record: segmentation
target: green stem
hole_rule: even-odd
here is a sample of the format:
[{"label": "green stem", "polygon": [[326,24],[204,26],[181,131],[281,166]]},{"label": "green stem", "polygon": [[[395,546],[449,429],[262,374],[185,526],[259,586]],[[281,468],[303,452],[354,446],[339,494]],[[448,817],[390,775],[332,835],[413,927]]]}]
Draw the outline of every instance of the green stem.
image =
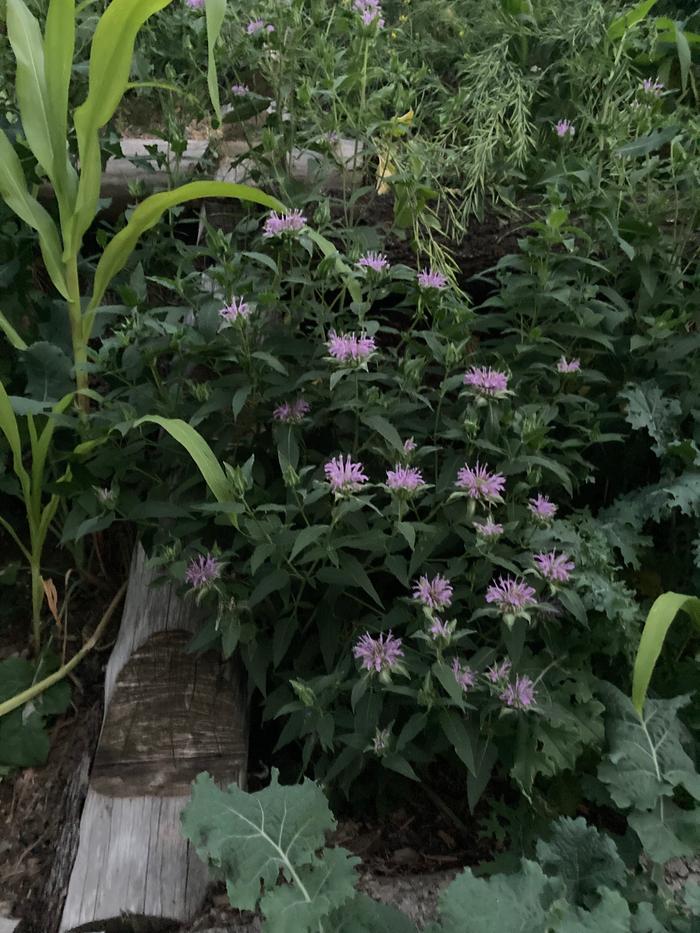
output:
[{"label": "green stem", "polygon": [[65,262],[65,275],[70,297],[68,301],[68,309],[71,333],[76,384],[78,394],[77,405],[84,417],[87,413],[89,404],[87,396],[81,391],[88,387],[88,375],[86,370],[87,358],[87,335],[84,334],[79,281],[77,263],[77,256],[71,256]]},{"label": "green stem", "polygon": [[19,708],[42,693],[46,690],[66,677],[92,649],[97,644],[119,603],[125,594],[127,586],[126,581],[120,588],[98,624],[93,634],[70,660],[56,671],[50,675],[19,694],[0,704],[0,718]]}]

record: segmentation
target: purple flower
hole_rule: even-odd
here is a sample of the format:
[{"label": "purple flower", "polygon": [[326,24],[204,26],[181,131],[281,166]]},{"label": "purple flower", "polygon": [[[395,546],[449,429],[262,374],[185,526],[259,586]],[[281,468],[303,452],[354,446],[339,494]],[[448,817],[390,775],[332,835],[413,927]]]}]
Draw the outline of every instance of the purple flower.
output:
[{"label": "purple flower", "polygon": [[414,585],[413,598],[430,609],[437,610],[451,606],[453,589],[449,580],[438,573],[431,581],[426,575],[421,576]]},{"label": "purple flower", "polygon": [[555,126],[555,132],[559,138],[573,137],[575,134],[575,127],[571,122],[565,119],[560,119]]},{"label": "purple flower", "polygon": [[478,536],[485,539],[496,539],[503,534],[504,528],[502,524],[494,522],[491,516],[489,515],[484,523],[475,522],[474,525],[475,529]]},{"label": "purple flower", "polygon": [[664,89],[664,84],[656,80],[647,77],[642,83],[641,91],[656,97],[660,97]]},{"label": "purple flower", "polygon": [[451,669],[458,685],[465,691],[474,686],[476,682],[476,675],[468,666],[462,666],[456,657],[452,659]]},{"label": "purple flower", "polygon": [[501,701],[510,708],[525,710],[531,707],[535,703],[534,682],[526,675],[516,675],[515,681],[507,686],[500,695]]},{"label": "purple flower", "polygon": [[481,466],[478,461],[473,469],[466,464],[459,470],[457,480],[455,484],[458,488],[466,490],[470,498],[480,501],[494,502],[501,500],[501,495],[505,487],[505,478],[502,474],[492,473],[485,466]]},{"label": "purple flower", "polygon": [[270,33],[274,32],[275,30],[274,26],[265,23],[264,19],[256,19],[249,22],[246,27],[246,33],[249,35],[255,35],[263,31]]},{"label": "purple flower", "polygon": [[417,275],[417,280],[418,284],[421,289],[432,289],[443,290],[447,285],[447,278],[438,271],[425,269]]},{"label": "purple flower", "polygon": [[495,397],[504,395],[508,390],[508,377],[504,372],[487,367],[473,367],[464,375],[464,383],[476,391],[478,395]]},{"label": "purple flower", "polygon": [[557,371],[560,373],[565,374],[577,372],[581,370],[581,364],[579,358],[573,358],[569,361],[563,356],[557,361]]},{"label": "purple flower", "polygon": [[191,560],[188,565],[185,572],[185,581],[190,584],[193,588],[199,588],[203,587],[219,577],[221,570],[221,565],[219,561],[210,554],[204,556],[200,556]]},{"label": "purple flower", "polygon": [[448,626],[442,619],[437,616],[433,616],[429,631],[433,638],[436,639],[440,637],[447,639],[450,637],[450,632]]},{"label": "purple flower", "polygon": [[512,577],[504,577],[500,576],[497,582],[491,584],[487,589],[485,599],[488,604],[495,603],[498,609],[504,614],[518,614],[536,603],[535,597],[536,593],[534,589],[523,581]]},{"label": "purple flower", "polygon": [[240,84],[234,84],[231,88],[231,93],[235,96],[245,96],[250,93],[250,89],[246,85]]},{"label": "purple flower", "polygon": [[205,4],[205,0],[186,0],[187,5],[192,8],[203,8]]},{"label": "purple flower", "polygon": [[342,363],[353,362],[360,363],[366,361],[376,349],[375,339],[361,334],[359,338],[353,333],[337,334],[334,330],[330,330],[327,345],[329,356]]},{"label": "purple flower", "polygon": [[344,460],[342,454],[338,457],[332,458],[323,468],[332,491],[339,495],[346,495],[359,490],[369,478],[363,473],[363,464],[353,462],[349,454]]},{"label": "purple flower", "polygon": [[361,18],[364,25],[369,26],[376,22],[379,28],[384,27],[384,20],[382,17],[382,11],[379,0],[354,0],[354,9],[361,14]]},{"label": "purple flower", "polygon": [[554,551],[547,553],[539,553],[534,555],[533,559],[537,566],[540,573],[544,579],[551,583],[566,583],[570,578],[571,573],[575,568],[575,564],[569,558],[567,554],[558,554]]},{"label": "purple flower", "polygon": [[396,465],[395,469],[387,471],[387,477],[386,484],[391,491],[398,493],[402,493],[410,495],[415,492],[425,484],[420,470],[414,467],[408,467]]},{"label": "purple flower", "polygon": [[546,522],[554,518],[559,508],[546,496],[539,494],[534,498],[529,500],[528,508],[534,517],[542,521]]},{"label": "purple flower", "polygon": [[391,267],[386,255],[375,252],[368,252],[359,259],[357,264],[359,267],[369,269],[377,273],[384,273]]},{"label": "purple flower", "polygon": [[354,657],[361,661],[361,665],[365,670],[381,673],[391,670],[397,665],[404,654],[402,647],[402,639],[395,637],[389,631],[386,636],[382,633],[375,639],[367,632],[359,639],[353,650]]},{"label": "purple flower", "polygon": [[237,320],[246,319],[251,315],[251,307],[241,298],[232,297],[231,304],[219,310],[219,317],[225,322],[224,326],[232,324]]},{"label": "purple flower", "polygon": [[286,235],[294,235],[300,232],[307,224],[307,219],[299,209],[279,215],[276,211],[272,211],[266,220],[263,229],[263,238],[271,238]]},{"label": "purple flower", "polygon": [[285,402],[279,405],[273,412],[273,418],[279,422],[289,424],[297,424],[301,423],[304,417],[310,410],[310,406],[302,397],[292,402]]},{"label": "purple flower", "polygon": [[414,452],[418,448],[412,436],[404,441],[403,448],[404,454],[409,455]]},{"label": "purple flower", "polygon": [[510,674],[512,664],[510,660],[506,658],[499,664],[496,663],[486,670],[485,677],[490,683],[498,685],[507,680]]}]

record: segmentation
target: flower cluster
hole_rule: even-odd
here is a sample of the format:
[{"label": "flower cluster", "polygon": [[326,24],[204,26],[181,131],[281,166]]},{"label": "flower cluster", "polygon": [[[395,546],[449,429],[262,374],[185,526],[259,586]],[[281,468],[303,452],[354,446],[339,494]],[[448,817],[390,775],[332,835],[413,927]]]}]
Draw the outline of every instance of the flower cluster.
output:
[{"label": "flower cluster", "polygon": [[555,125],[555,132],[559,138],[572,138],[575,134],[575,126],[569,121],[565,119],[560,119]]},{"label": "flower cluster", "polygon": [[304,417],[310,410],[310,405],[302,397],[292,402],[285,402],[279,405],[273,412],[273,417],[276,421],[287,424],[297,424],[301,423]]},{"label": "flower cluster", "polygon": [[387,471],[386,485],[393,492],[407,496],[411,495],[425,485],[421,471],[415,467],[396,465],[395,469]]},{"label": "flower cluster", "polygon": [[558,511],[558,507],[546,496],[539,494],[536,497],[529,500],[528,507],[532,515],[541,522],[546,523],[552,520]]},{"label": "flower cluster", "polygon": [[192,8],[203,8],[205,4],[206,0],[186,0],[187,5]]},{"label": "flower cluster", "polygon": [[498,663],[494,664],[488,668],[485,674],[486,679],[492,684],[497,685],[504,683],[508,680],[512,667],[512,662],[507,658]]},{"label": "flower cluster", "polygon": [[209,584],[219,577],[221,572],[221,564],[213,555],[209,554],[193,558],[189,563],[185,571],[185,580],[192,588],[199,589]]},{"label": "flower cluster", "polygon": [[459,470],[457,480],[455,484],[457,488],[466,491],[469,497],[477,501],[490,502],[500,501],[505,487],[505,477],[501,474],[490,472],[487,467],[481,465],[477,462],[473,468],[466,464]]},{"label": "flower cluster", "polygon": [[251,315],[251,307],[241,298],[232,297],[230,304],[219,310],[219,315],[224,323],[222,326],[228,326],[239,320],[245,320]]},{"label": "flower cluster", "polygon": [[575,358],[568,360],[563,356],[557,361],[557,371],[562,374],[569,374],[579,372],[581,368],[581,364],[579,359]]},{"label": "flower cluster", "polygon": [[647,78],[642,82],[641,89],[644,93],[654,97],[660,97],[662,94],[665,88],[664,84],[655,79]]},{"label": "flower cluster", "polygon": [[367,632],[359,639],[353,650],[354,657],[361,662],[361,666],[368,671],[379,673],[387,673],[396,667],[404,655],[401,639],[393,636],[390,630],[385,636],[382,632],[376,639]]},{"label": "flower cluster", "polygon": [[240,84],[234,84],[231,88],[231,93],[235,96],[245,96],[250,93],[250,89],[246,85]]},{"label": "flower cluster", "polygon": [[389,270],[390,264],[386,256],[380,253],[370,251],[362,256],[356,264],[361,268],[368,269],[377,273],[383,273]]},{"label": "flower cluster", "polygon": [[449,607],[452,601],[453,588],[449,580],[438,574],[431,579],[426,575],[421,576],[414,585],[413,598],[431,610],[438,610]]},{"label": "flower cluster", "polygon": [[551,583],[565,583],[569,581],[571,573],[575,568],[575,564],[570,560],[567,554],[558,554],[554,551],[547,553],[539,553],[534,555],[533,559],[537,566],[539,572],[544,579]]},{"label": "flower cluster", "polygon": [[428,289],[443,290],[447,285],[447,279],[441,272],[430,269],[425,269],[418,274],[417,279],[418,284],[421,289]]},{"label": "flower cluster", "polygon": [[256,19],[249,22],[246,27],[246,33],[249,35],[256,35],[261,32],[271,33],[275,31],[275,26],[268,24],[262,19]]},{"label": "flower cluster", "polygon": [[488,604],[495,604],[502,614],[508,616],[517,616],[536,604],[536,593],[535,589],[523,581],[513,577],[506,577],[500,576],[498,581],[492,583],[487,589],[485,599]]},{"label": "flower cluster", "polygon": [[271,212],[265,222],[263,229],[263,238],[272,238],[287,235],[297,235],[307,224],[307,219],[299,209],[279,215],[276,211]]},{"label": "flower cluster", "polygon": [[476,675],[474,671],[468,667],[461,664],[456,657],[452,659],[451,669],[458,685],[465,691],[472,687],[476,684]]},{"label": "flower cluster", "polygon": [[489,514],[485,522],[475,522],[474,526],[477,536],[486,540],[496,539],[500,537],[504,531],[503,525],[494,521]]},{"label": "flower cluster", "polygon": [[464,384],[474,391],[477,395],[485,397],[502,397],[508,392],[508,378],[507,374],[489,367],[473,367],[464,375]]},{"label": "flower cluster", "polygon": [[331,329],[327,343],[329,356],[339,362],[346,363],[350,362],[359,363],[365,362],[376,350],[375,338],[362,334],[358,337],[354,333],[338,334]]},{"label": "flower cluster", "polygon": [[534,682],[526,675],[516,675],[515,681],[507,685],[500,695],[501,701],[507,706],[514,709],[525,710],[529,709],[535,702]]},{"label": "flower cluster", "polygon": [[344,458],[342,454],[338,457],[333,458],[325,464],[324,470],[332,492],[338,495],[346,495],[358,491],[368,479],[367,475],[363,472],[363,465],[358,462],[353,462],[349,454]]},{"label": "flower cluster", "polygon": [[363,24],[367,26],[375,24],[381,29],[384,25],[384,20],[382,17],[382,11],[379,0],[354,0],[354,8],[360,14]]}]

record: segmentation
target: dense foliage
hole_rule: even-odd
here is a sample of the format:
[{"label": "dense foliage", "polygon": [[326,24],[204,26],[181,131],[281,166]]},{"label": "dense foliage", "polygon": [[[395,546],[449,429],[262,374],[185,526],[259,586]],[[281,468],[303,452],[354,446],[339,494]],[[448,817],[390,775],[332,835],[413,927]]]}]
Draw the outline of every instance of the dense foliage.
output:
[{"label": "dense foliage", "polygon": [[[626,695],[648,606],[665,590],[700,593],[700,407],[698,245],[697,15],[672,4],[442,0],[264,1],[255,9],[218,0],[112,4],[35,3],[46,37],[23,0],[7,0],[7,74],[17,71],[15,89],[5,89],[0,244],[1,431],[0,524],[16,549],[0,580],[14,584],[21,559],[31,575],[34,662],[6,662],[19,691],[58,666],[45,604],[48,547],[89,580],[89,554],[102,533],[136,532],[164,577],[210,611],[191,650],[213,649],[245,666],[261,733],[273,736],[275,760],[293,777],[310,774],[338,799],[395,798],[417,781],[439,795],[448,780],[488,825],[492,793],[536,825],[593,808],[627,822],[625,866],[611,841],[580,821],[560,820],[516,875],[484,881],[464,874],[445,901],[441,930],[489,889],[503,891],[503,903],[531,903],[532,928],[662,929],[664,912],[628,893],[628,871],[643,849],[654,864],[699,850],[697,636],[685,620],[671,627],[641,717]],[[173,185],[115,220],[100,213],[99,173],[121,130],[145,115],[176,157],[158,156]],[[0,748],[0,766],[35,764],[46,754],[45,720],[69,701],[59,690],[0,719],[0,736],[25,724],[35,737]],[[201,180],[177,189],[188,126],[196,118],[211,135],[202,175],[224,152],[257,188]],[[580,846],[607,860],[598,882],[583,891],[561,875],[558,850]],[[352,862],[337,850],[325,850],[339,884],[322,906],[324,915],[352,898]],[[112,22],[125,27],[115,74],[102,61]],[[60,45],[55,11],[68,11],[77,23],[75,50]],[[222,224],[210,204],[187,214],[187,200],[237,198]],[[304,871],[313,875],[330,815],[307,846]],[[244,907],[257,903],[258,869],[232,866],[248,887]],[[226,867],[194,818],[189,832],[218,867]],[[58,193],[57,210],[36,197],[47,179]],[[492,248],[483,262],[474,246],[489,236]],[[0,691],[0,717],[14,691]]]}]

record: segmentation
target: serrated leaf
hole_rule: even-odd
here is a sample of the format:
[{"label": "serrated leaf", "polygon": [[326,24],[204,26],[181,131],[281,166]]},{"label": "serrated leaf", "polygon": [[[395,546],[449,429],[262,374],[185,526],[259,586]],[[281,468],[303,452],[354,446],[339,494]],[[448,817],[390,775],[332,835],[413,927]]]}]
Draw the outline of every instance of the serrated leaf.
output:
[{"label": "serrated leaf", "polygon": [[416,927],[407,916],[392,906],[377,902],[365,895],[359,894],[341,910],[332,915],[329,919],[328,929],[334,933],[417,933]]},{"label": "serrated leaf", "polygon": [[451,883],[440,899],[442,927],[444,933],[485,933],[542,933],[547,929],[545,903],[552,899],[553,892],[557,890],[555,882],[547,878],[536,863],[524,860],[518,873],[510,875],[496,875],[488,879],[476,878],[469,867]]},{"label": "serrated leaf", "polygon": [[266,919],[266,933],[317,933],[327,915],[352,899],[355,894],[354,887],[357,879],[354,868],[361,860],[339,847],[323,850],[321,858],[316,858],[297,872],[293,884],[281,885],[266,892],[260,903],[261,910]]},{"label": "serrated leaf", "polygon": [[316,853],[324,846],[326,833],[335,829],[335,821],[323,793],[313,782],[306,780],[300,785],[283,786],[278,783],[278,771],[273,768],[270,786],[250,795],[232,783],[227,790],[220,789],[209,774],[200,774],[193,785],[192,797],[182,814],[182,830],[185,837],[192,842],[201,858],[224,873],[227,881],[227,890],[232,904],[239,909],[254,910],[261,896],[261,881],[267,893],[274,888],[281,871],[289,882],[303,866],[313,866]]},{"label": "serrated leaf", "polygon": [[618,892],[603,888],[601,892],[601,901],[593,910],[588,911],[577,908],[569,908],[565,915],[557,919],[556,927],[551,927],[559,933],[603,933],[630,933],[632,919],[627,901]]},{"label": "serrated leaf", "polygon": [[573,819],[561,816],[552,826],[552,832],[548,840],[538,840],[536,849],[537,859],[546,874],[559,877],[564,884],[568,900],[575,904],[584,905],[588,896],[593,895],[601,885],[612,888],[623,886],[626,876],[626,868],[612,839],[586,823],[583,818]]},{"label": "serrated leaf", "polygon": [[683,809],[668,799],[661,799],[654,810],[645,812],[635,812],[629,815],[628,822],[637,834],[647,855],[656,863],[662,864],[673,858],[694,857],[700,850],[700,808]]},{"label": "serrated leaf", "polygon": [[647,381],[636,386],[628,387],[620,392],[621,397],[627,400],[626,419],[635,430],[645,430],[655,442],[653,449],[658,456],[662,455],[677,435],[678,423],[682,413],[680,402],[676,399],[665,397],[660,387],[654,381]]}]

